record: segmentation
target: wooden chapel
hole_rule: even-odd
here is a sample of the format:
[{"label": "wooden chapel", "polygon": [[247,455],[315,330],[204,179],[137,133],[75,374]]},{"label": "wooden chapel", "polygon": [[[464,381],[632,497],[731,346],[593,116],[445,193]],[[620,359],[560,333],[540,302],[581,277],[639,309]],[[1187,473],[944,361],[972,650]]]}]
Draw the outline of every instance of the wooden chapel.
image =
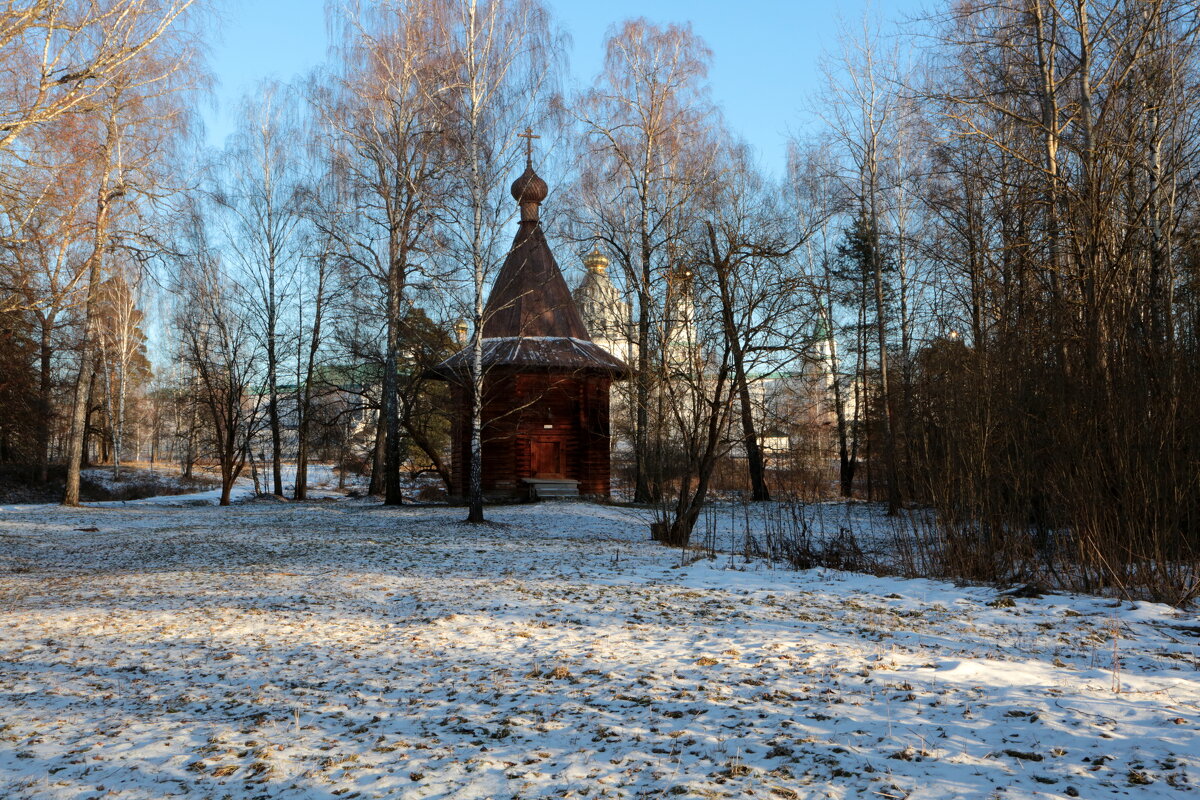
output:
[{"label": "wooden chapel", "polygon": [[[484,385],[482,408],[482,485],[485,496],[494,499],[584,495],[608,498],[610,490],[609,388],[628,371],[625,364],[592,341],[546,239],[539,220],[539,207],[548,195],[548,185],[535,173],[528,155],[526,169],[510,188],[521,212],[515,239],[486,302],[482,332]],[[467,496],[470,457],[472,348],[470,344],[433,369],[432,374],[451,383],[453,407],[451,496]]]}]

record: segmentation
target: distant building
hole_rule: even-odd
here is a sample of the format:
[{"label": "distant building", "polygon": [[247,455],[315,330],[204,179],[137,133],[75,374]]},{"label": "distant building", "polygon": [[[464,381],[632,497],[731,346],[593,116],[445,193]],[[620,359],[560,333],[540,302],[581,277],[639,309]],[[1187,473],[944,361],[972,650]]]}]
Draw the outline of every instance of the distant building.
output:
[{"label": "distant building", "polygon": [[612,355],[631,365],[636,362],[636,348],[632,322],[631,304],[623,299],[607,274],[609,259],[600,252],[597,247],[582,258],[586,271],[582,281],[573,292],[573,298],[592,341],[604,348]]},{"label": "distant building", "polygon": [[[787,455],[802,451],[819,460],[832,451],[836,428],[833,385],[833,360],[826,326],[818,324],[811,333],[812,349],[794,370],[754,374],[749,379],[752,406],[763,449],[772,465]],[[592,341],[636,370],[638,345],[630,303],[625,300],[608,275],[609,260],[596,248],[582,258],[586,272],[572,294]],[[684,265],[668,271],[662,323],[657,329],[667,372],[693,373],[699,357],[691,269]],[[623,420],[633,400],[627,395],[632,387],[613,387],[612,410],[614,419]],[[745,457],[734,413],[730,415],[729,439],[733,458]],[[613,441],[619,451],[628,449],[632,443],[617,436]],[[685,392],[673,399],[673,403],[690,402],[691,395]]]},{"label": "distant building", "polygon": [[[834,361],[827,329],[818,323],[811,336],[812,345],[796,369],[752,376],[750,387],[757,423],[767,455],[779,457],[786,453],[804,454],[815,463],[831,457],[836,451],[837,419],[834,385]],[[849,416],[854,414],[853,396],[842,400]]]}]

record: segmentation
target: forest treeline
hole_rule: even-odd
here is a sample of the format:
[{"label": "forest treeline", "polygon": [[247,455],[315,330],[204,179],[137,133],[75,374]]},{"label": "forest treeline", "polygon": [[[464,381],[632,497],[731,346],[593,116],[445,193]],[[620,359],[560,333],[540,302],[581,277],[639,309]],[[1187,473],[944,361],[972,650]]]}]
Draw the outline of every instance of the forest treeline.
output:
[{"label": "forest treeline", "polygon": [[[0,7],[0,460],[27,466],[38,481],[66,466],[66,504],[77,503],[80,465],[150,459],[219,472],[225,492],[248,470],[272,493],[284,494],[283,463],[298,464],[294,495],[304,497],[307,463],[359,464],[388,503],[404,501],[402,475],[418,470],[448,478],[448,389],[426,370],[463,346],[479,351],[486,293],[511,241],[517,215],[507,187],[525,165],[528,128],[536,134],[533,161],[551,187],[544,223],[564,267],[598,246],[629,305],[630,375],[621,387],[614,427],[632,500],[662,504],[664,540],[686,545],[704,502],[735,473],[752,500],[800,492],[881,500],[900,518],[932,506],[936,524],[911,524],[921,573],[1139,594],[1182,604],[1200,592],[1200,250],[1196,182],[1200,169],[1199,9],[1185,0],[956,0],[918,19],[850,25],[819,65],[825,81],[808,134],[790,142],[785,175],[767,174],[708,92],[713,53],[686,22],[613,21],[600,70],[569,90],[564,35],[549,6],[534,0],[402,0],[328,4],[333,46],[326,64],[290,83],[268,82],[244,99],[236,130],[221,148],[204,148],[195,112],[210,84],[203,51],[214,13],[199,0],[25,0]],[[482,496],[471,492],[472,517],[482,519]],[[470,375],[476,398],[486,376]]]}]

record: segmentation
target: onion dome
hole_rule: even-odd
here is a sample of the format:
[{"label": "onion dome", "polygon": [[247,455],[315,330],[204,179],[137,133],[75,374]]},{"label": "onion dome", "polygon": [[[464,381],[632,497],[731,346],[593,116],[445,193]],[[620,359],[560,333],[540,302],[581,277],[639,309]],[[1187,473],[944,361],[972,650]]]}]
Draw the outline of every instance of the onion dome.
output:
[{"label": "onion dome", "polygon": [[[584,372],[620,377],[629,372],[626,363],[592,340],[577,305],[557,264],[538,220],[538,207],[548,194],[548,187],[528,163],[525,172],[512,183],[512,195],[521,207],[521,222],[511,247],[489,293],[484,311],[482,331],[483,363],[486,368],[498,367],[529,372],[577,373]],[[469,348],[464,348],[429,371],[432,377],[457,381],[469,373],[472,354]],[[587,257],[604,268],[609,260],[597,251]]]},{"label": "onion dome", "polygon": [[511,194],[521,208],[521,222],[527,222],[538,221],[538,205],[547,198],[548,192],[548,184],[537,175],[531,164],[527,164],[525,171],[513,183],[511,187]]},{"label": "onion dome", "polygon": [[597,246],[589,253],[582,258],[583,262],[588,271],[600,275],[604,275],[609,265],[609,259],[600,252]]}]

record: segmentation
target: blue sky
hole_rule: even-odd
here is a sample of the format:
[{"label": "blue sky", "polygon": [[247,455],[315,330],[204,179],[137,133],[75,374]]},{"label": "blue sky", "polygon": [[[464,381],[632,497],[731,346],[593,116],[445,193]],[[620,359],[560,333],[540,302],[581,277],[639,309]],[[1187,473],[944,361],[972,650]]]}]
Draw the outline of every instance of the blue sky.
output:
[{"label": "blue sky", "polygon": [[[813,121],[813,97],[822,81],[819,65],[824,51],[835,49],[842,21],[857,24],[865,10],[884,18],[915,14],[928,3],[921,0],[828,0],[567,0],[546,0],[573,40],[569,64],[575,85],[589,84],[602,61],[602,42],[610,24],[639,15],[660,22],[690,21],[715,54],[710,78],[714,99],[723,107],[729,126],[753,144],[765,169],[778,173],[783,167],[788,133],[804,131]],[[232,127],[232,113],[241,95],[269,76],[285,80],[304,74],[326,59],[328,45],[323,0],[218,0],[224,19],[221,33],[213,43],[210,59],[218,81],[214,106],[205,113],[209,144],[221,144]]]}]

